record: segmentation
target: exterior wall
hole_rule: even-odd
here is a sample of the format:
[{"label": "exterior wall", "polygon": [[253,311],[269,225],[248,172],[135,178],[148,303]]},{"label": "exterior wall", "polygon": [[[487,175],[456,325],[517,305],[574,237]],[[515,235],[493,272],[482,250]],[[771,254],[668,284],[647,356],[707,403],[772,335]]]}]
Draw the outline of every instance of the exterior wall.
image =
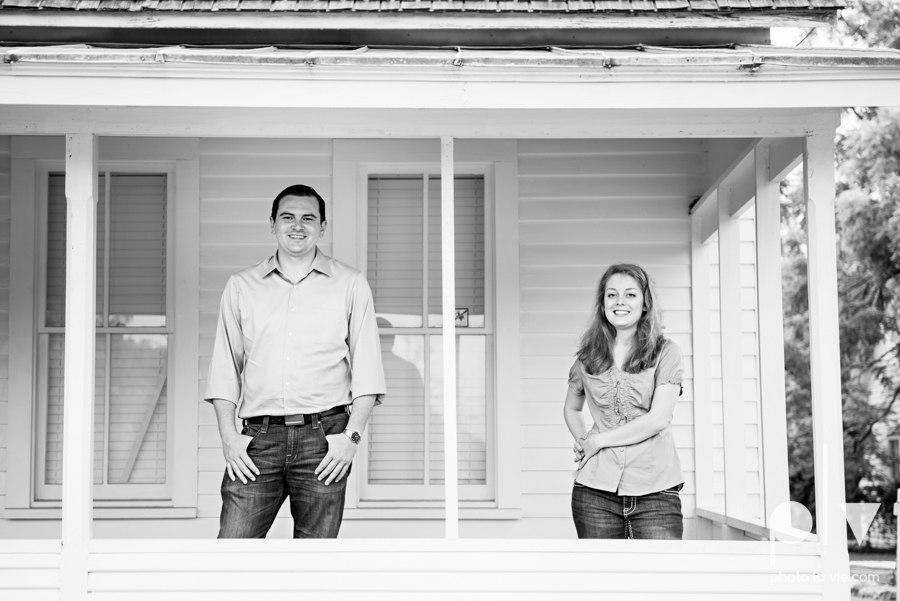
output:
[{"label": "exterior wall", "polygon": [[[743,397],[737,401],[744,405],[744,461],[746,496],[742,505],[748,518],[763,518],[764,502],[762,491],[763,484],[761,414],[759,379],[759,351],[756,280],[756,251],[754,211],[752,209],[740,218],[741,264],[740,274],[741,286],[741,345],[743,360]],[[713,426],[714,506],[709,509],[725,513],[725,467],[723,429],[723,403],[731,399],[723,399],[720,321],[719,264],[717,243],[711,243],[710,257],[712,266],[711,283],[712,384]]]},{"label": "exterior wall", "polygon": [[[703,192],[707,178],[707,142],[686,140],[567,140],[518,142],[519,223],[500,223],[498,227],[517,227],[520,242],[521,420],[522,511],[520,519],[463,521],[461,531],[463,537],[574,538],[569,505],[572,469],[571,440],[561,417],[567,374],[580,335],[592,309],[596,283],[605,268],[613,262],[634,262],[646,267],[658,285],[667,333],[684,351],[687,371],[684,392],[676,407],[673,430],[686,481],[682,496],[687,538],[692,538],[695,517],[690,269],[690,203]],[[213,538],[217,532],[223,459],[213,409],[202,401],[221,291],[230,273],[268,257],[274,248],[267,221],[272,198],[287,185],[300,182],[312,185],[325,197],[327,217],[332,217],[332,140],[272,139],[205,139],[200,141],[200,285],[199,372],[195,400],[199,418],[198,469],[198,515],[197,519],[98,520],[97,537],[150,537]],[[6,379],[9,240],[9,138],[0,138],[0,497],[5,493]],[[343,526],[344,537],[443,537],[441,520],[398,521],[349,518]],[[290,537],[290,519],[285,508],[270,537]],[[0,521],[0,539],[10,526],[27,531],[36,523]],[[326,233],[322,249],[332,254],[333,226]]]},{"label": "exterior wall", "polygon": [[7,136],[0,136],[0,507],[4,507],[7,489],[6,468],[8,453],[7,445],[8,403],[9,305],[9,256],[11,193],[11,138]]},{"label": "exterior wall", "polygon": [[580,141],[523,141],[519,142],[522,357],[523,516],[536,522],[532,536],[574,536],[570,504],[572,460],[571,438],[562,419],[562,403],[566,390],[566,376],[573,360],[577,342],[592,309],[597,282],[608,265],[617,262],[634,262],[646,268],[657,285],[667,333],[681,348],[685,355],[686,381],[675,410],[673,432],[686,481],[681,497],[686,521],[685,539],[692,537],[695,502],[694,489],[690,267],[690,203],[703,192],[706,168],[706,144],[699,140],[588,140]]}]

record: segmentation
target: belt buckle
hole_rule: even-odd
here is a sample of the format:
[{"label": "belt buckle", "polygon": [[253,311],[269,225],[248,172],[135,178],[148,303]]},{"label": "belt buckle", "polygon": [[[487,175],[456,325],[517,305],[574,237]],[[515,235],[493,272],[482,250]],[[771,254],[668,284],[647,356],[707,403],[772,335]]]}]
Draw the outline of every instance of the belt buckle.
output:
[{"label": "belt buckle", "polygon": [[293,415],[288,415],[284,416],[284,422],[286,426],[302,426],[305,424],[304,415],[302,414],[295,414]]}]

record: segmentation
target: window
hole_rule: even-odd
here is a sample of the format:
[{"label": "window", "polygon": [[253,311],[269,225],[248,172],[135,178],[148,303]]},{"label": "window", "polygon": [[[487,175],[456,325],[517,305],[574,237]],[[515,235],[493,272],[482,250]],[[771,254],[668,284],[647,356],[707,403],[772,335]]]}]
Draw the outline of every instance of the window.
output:
[{"label": "window", "polygon": [[[444,496],[443,451],[442,345],[441,200],[439,175],[421,171],[417,173],[369,174],[367,181],[366,272],[374,298],[390,401],[373,412],[362,463],[360,502],[397,501],[440,502]],[[490,290],[486,277],[492,260],[486,225],[485,175],[476,173],[455,176],[455,225],[458,429],[460,499],[464,501],[493,501],[495,497],[493,466],[493,330]]]},{"label": "window", "polygon": [[[170,279],[168,173],[103,172],[99,175],[97,219],[95,415],[94,420],[94,496],[97,501],[142,500],[171,500],[172,412],[168,397],[169,352],[172,294]],[[41,248],[36,347],[36,477],[34,495],[35,502],[58,502],[61,497],[65,307],[66,206],[64,173],[50,172],[47,176],[46,211],[40,223],[46,224]]]}]

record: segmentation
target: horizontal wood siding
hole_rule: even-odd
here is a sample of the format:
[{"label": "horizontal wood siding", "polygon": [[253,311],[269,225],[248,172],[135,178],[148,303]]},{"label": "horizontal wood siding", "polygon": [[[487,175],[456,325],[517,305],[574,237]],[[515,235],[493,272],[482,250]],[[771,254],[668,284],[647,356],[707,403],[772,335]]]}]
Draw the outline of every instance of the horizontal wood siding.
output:
[{"label": "horizontal wood siding", "polygon": [[8,454],[8,364],[9,348],[10,264],[10,225],[11,203],[11,138],[7,136],[0,136],[0,508],[4,508],[7,489],[6,467]]},{"label": "horizontal wood siding", "polygon": [[[268,223],[272,200],[284,187],[299,183],[313,186],[326,201],[326,219],[332,215],[331,140],[256,139],[203,139],[200,148],[200,194],[201,198],[200,265],[200,354],[198,397],[203,397],[222,290],[230,275],[271,255],[277,247]],[[215,535],[221,506],[219,491],[224,465],[214,412],[211,406],[200,401],[199,433],[198,516],[205,524],[201,531]],[[332,235],[329,227],[319,247],[327,254],[332,254]]]},{"label": "horizontal wood siding", "polygon": [[[742,401],[744,412],[744,459],[746,498],[742,504],[746,517],[762,519],[764,510],[761,411],[759,386],[758,333],[756,279],[756,255],[754,210],[749,210],[739,221],[741,247],[740,251],[741,313],[741,349],[743,361]],[[722,343],[720,332],[719,259],[717,244],[713,241],[710,254],[711,260],[711,327],[713,431],[714,505],[711,509],[721,512],[725,512],[725,486],[723,424],[723,398],[721,353]]]},{"label": "horizontal wood siding", "polygon": [[820,600],[826,585],[813,577],[822,570],[820,558],[790,548],[770,559],[767,543],[642,541],[581,541],[576,550],[569,541],[414,541],[380,540],[344,542],[308,540],[297,546],[296,541],[202,541],[150,541],[140,546],[126,542],[93,551],[89,559],[90,599],[125,601],[170,598],[193,600],[285,599],[296,599],[298,594],[312,594],[315,599],[456,599],[569,599],[597,599],[601,593],[615,593],[615,599],[683,601],[766,599],[800,601]]},{"label": "horizontal wood siding", "polygon": [[657,284],[667,335],[680,346],[685,355],[686,381],[675,411],[673,432],[686,481],[681,497],[690,537],[695,508],[690,266],[691,230],[688,207],[703,192],[706,163],[705,143],[695,140],[560,140],[519,142],[520,203],[521,359],[523,510],[525,518],[541,518],[542,531],[534,536],[574,536],[570,506],[573,463],[572,440],[561,417],[567,377],[580,335],[588,322],[599,278],[610,263],[627,262],[643,265]]},{"label": "horizontal wood siding", "polygon": [[61,545],[60,541],[27,541],[17,540],[0,545],[0,599],[12,601],[58,601],[60,597],[60,557]]}]

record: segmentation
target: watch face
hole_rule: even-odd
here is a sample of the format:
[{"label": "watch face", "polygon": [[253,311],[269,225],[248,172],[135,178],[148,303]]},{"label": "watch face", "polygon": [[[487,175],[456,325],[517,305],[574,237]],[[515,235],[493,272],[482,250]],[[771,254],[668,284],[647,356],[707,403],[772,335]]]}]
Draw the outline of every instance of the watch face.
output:
[{"label": "watch face", "polygon": [[345,431],[345,433],[350,439],[352,443],[358,444],[360,440],[360,435],[358,432],[352,431]]}]

